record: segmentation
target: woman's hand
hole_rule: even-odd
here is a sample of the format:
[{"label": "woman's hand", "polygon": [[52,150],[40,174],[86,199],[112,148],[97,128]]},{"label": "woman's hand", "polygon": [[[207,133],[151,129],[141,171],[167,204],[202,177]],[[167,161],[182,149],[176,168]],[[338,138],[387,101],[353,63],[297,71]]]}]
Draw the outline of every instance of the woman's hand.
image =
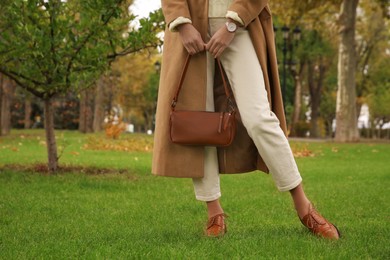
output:
[{"label": "woman's hand", "polygon": [[235,35],[235,32],[230,32],[225,28],[227,27],[223,26],[214,34],[210,40],[206,45],[206,50],[210,52],[214,57],[215,58],[219,57],[223,52],[229,45],[233,39]]},{"label": "woman's hand", "polygon": [[184,46],[190,55],[192,55],[196,54],[205,50],[205,44],[200,34],[195,28],[192,24],[186,23],[188,24],[182,24],[178,26],[178,30],[181,37],[182,42]]}]

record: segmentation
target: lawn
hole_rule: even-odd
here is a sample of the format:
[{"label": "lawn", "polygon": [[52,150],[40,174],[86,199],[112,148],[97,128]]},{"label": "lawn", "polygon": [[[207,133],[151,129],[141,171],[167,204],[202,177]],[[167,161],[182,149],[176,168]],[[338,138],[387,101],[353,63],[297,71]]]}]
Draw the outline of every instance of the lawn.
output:
[{"label": "lawn", "polygon": [[[44,133],[39,130],[20,131],[14,130],[10,136],[0,138],[0,259],[64,259],[74,258],[97,259],[390,259],[390,144],[371,143],[341,144],[330,142],[291,141],[291,145],[297,155],[303,154],[311,156],[297,158],[307,194],[321,212],[339,227],[343,236],[339,241],[327,241],[311,236],[298,220],[288,194],[278,192],[269,176],[258,172],[238,175],[221,175],[222,203],[227,214],[228,234],[220,239],[211,239],[203,236],[206,213],[204,205],[194,199],[191,180],[157,177],[150,174],[152,140],[151,136],[125,134],[118,140],[106,140],[102,134],[83,135],[76,132],[62,131],[57,132],[59,146],[62,151],[60,162],[63,166],[81,166],[80,170],[52,175],[34,172],[27,166],[44,163],[46,159]],[[96,170],[88,172],[88,167]]]}]

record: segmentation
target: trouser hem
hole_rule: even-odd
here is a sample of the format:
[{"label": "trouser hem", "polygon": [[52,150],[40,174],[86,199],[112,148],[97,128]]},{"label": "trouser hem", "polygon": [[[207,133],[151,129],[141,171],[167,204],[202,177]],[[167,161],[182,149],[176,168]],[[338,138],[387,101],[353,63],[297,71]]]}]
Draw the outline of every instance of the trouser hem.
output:
[{"label": "trouser hem", "polygon": [[219,199],[221,197],[221,193],[219,191],[218,193],[210,196],[202,196],[196,195],[196,199],[200,201],[208,202],[209,201],[213,201]]},{"label": "trouser hem", "polygon": [[300,176],[299,178],[289,185],[282,187],[277,187],[279,191],[284,192],[289,191],[295,188],[302,182],[302,178]]}]

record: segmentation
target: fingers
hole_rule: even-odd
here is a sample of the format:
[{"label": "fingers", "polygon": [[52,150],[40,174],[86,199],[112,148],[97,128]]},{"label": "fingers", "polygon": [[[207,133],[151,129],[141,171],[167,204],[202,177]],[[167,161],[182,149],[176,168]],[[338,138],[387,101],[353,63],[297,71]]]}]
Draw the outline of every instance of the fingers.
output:
[{"label": "fingers", "polygon": [[199,39],[194,39],[196,40],[185,42],[187,43],[183,43],[184,46],[190,55],[192,55],[196,54],[205,50],[205,45],[203,41],[199,41]]},{"label": "fingers", "polygon": [[192,55],[196,54],[205,50],[205,44],[199,32],[190,24],[184,24],[179,27],[179,31],[183,45],[189,54]]},{"label": "fingers", "polygon": [[226,46],[224,47],[219,49],[215,52],[214,57],[216,58],[220,57],[222,53],[223,53],[226,48]]},{"label": "fingers", "polygon": [[206,46],[206,50],[210,52],[213,56],[215,58],[219,57],[229,45],[233,39],[234,38],[234,34],[229,32],[223,27],[217,31],[212,37]]},{"label": "fingers", "polygon": [[198,53],[206,50],[210,52],[215,58],[219,57],[229,45],[231,41],[232,41],[234,37],[234,33],[228,32],[225,27],[222,27],[215,33],[207,44],[205,44],[199,32],[195,28],[192,24],[184,24],[180,25],[178,29],[180,34],[183,45],[187,51],[190,55],[194,55]]},{"label": "fingers", "polygon": [[222,43],[216,42],[212,40],[206,46],[206,50],[210,52],[211,55],[215,58],[219,57],[223,52],[226,49],[227,45]]}]

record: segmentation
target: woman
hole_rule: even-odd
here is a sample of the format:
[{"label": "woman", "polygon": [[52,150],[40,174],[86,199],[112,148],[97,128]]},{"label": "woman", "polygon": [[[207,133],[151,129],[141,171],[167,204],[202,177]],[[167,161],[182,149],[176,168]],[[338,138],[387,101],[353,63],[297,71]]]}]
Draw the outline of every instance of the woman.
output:
[{"label": "woman", "polygon": [[[164,42],[164,49],[158,101],[152,172],[157,175],[175,177],[192,177],[197,200],[206,202],[209,219],[206,228],[206,236],[222,236],[226,231],[225,216],[219,201],[220,196],[219,173],[234,173],[249,172],[257,169],[271,174],[279,191],[289,191],[301,222],[313,233],[319,236],[332,239],[338,239],[340,235],[336,227],[320,215],[314,208],[306,196],[302,186],[302,179],[296,165],[286,135],[286,126],[280,89],[275,49],[272,18],[267,0],[162,0],[162,7],[167,25]],[[214,58],[219,58],[229,79],[240,116],[235,139],[232,145],[226,148],[184,146],[173,144],[169,138],[169,119],[170,105],[188,52],[192,56],[183,85],[177,109],[214,111],[220,107],[219,95],[221,86],[214,79],[215,65]]]}]

